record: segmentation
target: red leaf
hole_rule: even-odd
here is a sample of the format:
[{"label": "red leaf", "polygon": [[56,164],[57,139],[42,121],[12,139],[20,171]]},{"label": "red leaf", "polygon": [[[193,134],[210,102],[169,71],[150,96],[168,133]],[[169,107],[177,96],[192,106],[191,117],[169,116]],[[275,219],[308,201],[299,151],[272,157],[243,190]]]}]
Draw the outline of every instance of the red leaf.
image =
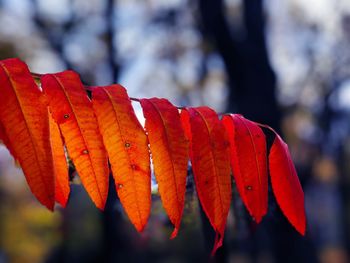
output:
[{"label": "red leaf", "polygon": [[148,140],[143,128],[138,121],[133,109],[129,98],[125,89],[119,85],[112,85],[105,87],[97,87],[93,88],[93,105],[99,124],[100,129],[109,157],[118,195],[123,206],[128,216],[138,231],[142,231],[147,223],[150,214],[151,204],[151,186],[150,159],[148,145]]},{"label": "red leaf", "polygon": [[0,120],[4,129],[3,138],[7,146],[14,156],[19,162],[22,168],[29,186],[31,190],[38,200],[49,209],[53,211],[54,203],[54,180],[50,144],[48,139],[49,135],[49,128],[47,108],[42,99],[42,94],[32,78],[28,68],[23,62],[17,59],[7,59],[0,62]]},{"label": "red leaf", "polygon": [[222,245],[227,217],[229,211],[231,199],[231,182],[229,153],[227,137],[225,130],[216,113],[211,109],[207,107],[200,107],[196,108],[188,108],[181,111],[181,119],[187,135],[190,140],[190,155],[197,192],[204,211],[217,234],[212,254]]},{"label": "red leaf", "polygon": [[163,205],[169,217],[175,228],[171,236],[173,239],[177,234],[180,226],[184,205],[188,159],[188,142],[183,131],[179,114],[177,108],[172,105],[167,99],[150,98],[152,99],[141,99],[140,101],[146,121],[145,125],[148,135],[154,168],[160,194]]},{"label": "red leaf", "polygon": [[50,111],[54,119],[58,124],[65,142],[69,155],[73,161],[84,186],[94,203],[99,209],[103,210],[107,198],[109,174],[107,156],[98,127],[97,121],[92,108],[92,105],[77,74],[72,71],[65,71],[65,72],[53,74],[46,74],[41,79],[42,87],[48,99]]},{"label": "red leaf", "polygon": [[52,156],[54,168],[55,182],[55,200],[65,208],[67,203],[70,191],[69,181],[68,168],[67,162],[60,131],[58,125],[53,119],[50,113],[49,114],[50,140],[52,152]]},{"label": "red leaf", "polygon": [[268,200],[268,177],[267,164],[266,141],[264,133],[258,125],[253,122],[246,119],[243,116],[234,114],[224,116],[222,121],[229,135],[231,158],[231,165],[233,170],[233,174],[238,190],[243,201],[249,212],[255,219],[258,224],[262,218],[267,212]]},{"label": "red leaf", "polygon": [[299,233],[303,235],[305,234],[306,224],[306,220],[304,204],[304,194],[302,189],[287,145],[275,131],[276,136],[270,151],[269,158],[269,164],[271,180],[273,191],[277,201],[282,211],[286,217]]}]

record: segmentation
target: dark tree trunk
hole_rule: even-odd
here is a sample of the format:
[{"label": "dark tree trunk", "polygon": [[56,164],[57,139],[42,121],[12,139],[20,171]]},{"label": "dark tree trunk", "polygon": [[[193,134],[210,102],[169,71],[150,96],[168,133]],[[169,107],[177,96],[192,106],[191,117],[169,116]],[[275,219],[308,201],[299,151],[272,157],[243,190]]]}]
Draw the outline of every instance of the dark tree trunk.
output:
[{"label": "dark tree trunk", "polygon": [[268,57],[265,39],[264,24],[264,17],[262,4],[262,0],[249,0],[244,1],[244,29],[245,37],[239,40],[232,36],[231,31],[225,18],[223,0],[200,0],[199,4],[204,34],[214,43],[224,62],[228,76],[230,97],[228,111],[233,112],[238,112],[250,119],[271,125],[274,128],[279,129],[280,119],[280,112],[277,105],[275,93],[276,83],[275,75],[271,67]]}]

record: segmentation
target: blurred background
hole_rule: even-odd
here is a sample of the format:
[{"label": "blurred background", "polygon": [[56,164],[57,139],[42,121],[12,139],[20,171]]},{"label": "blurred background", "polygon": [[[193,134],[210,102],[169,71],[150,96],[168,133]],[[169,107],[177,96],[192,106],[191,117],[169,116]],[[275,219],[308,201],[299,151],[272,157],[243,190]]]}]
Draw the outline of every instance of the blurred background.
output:
[{"label": "blurred background", "polygon": [[[33,72],[46,73],[72,69],[79,73],[86,85],[106,85],[117,82],[125,86],[132,97],[165,97],[178,106],[186,105],[191,106],[207,105],[220,112],[240,113],[252,120],[268,124],[280,132],[289,145],[304,189],[308,224],[306,237],[300,237],[283,217],[270,192],[269,199],[269,213],[258,227],[249,216],[236,192],[229,216],[224,246],[211,261],[240,263],[261,262],[302,262],[341,263],[349,262],[350,239],[350,1],[346,0],[263,0],[0,0],[0,59],[18,57],[25,61]],[[168,238],[172,230],[154,187],[152,214],[145,232],[139,235],[126,217],[111,186],[105,214],[95,208],[75,177],[71,183],[72,191],[67,209],[57,208],[54,213],[49,212],[34,199],[26,185],[24,177],[5,147],[0,146],[0,263],[45,262],[206,262],[213,243],[213,233],[200,209],[191,179],[188,184],[183,222],[178,236],[174,241]],[[137,114],[142,117],[139,105],[133,104]]]}]

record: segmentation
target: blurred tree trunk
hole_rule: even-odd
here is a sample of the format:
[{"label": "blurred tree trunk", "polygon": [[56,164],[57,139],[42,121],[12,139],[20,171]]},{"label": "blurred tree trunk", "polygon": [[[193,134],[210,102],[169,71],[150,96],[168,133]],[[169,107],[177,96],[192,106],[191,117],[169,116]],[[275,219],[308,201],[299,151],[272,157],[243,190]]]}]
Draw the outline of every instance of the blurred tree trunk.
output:
[{"label": "blurred tree trunk", "polygon": [[232,34],[225,17],[223,0],[200,0],[199,5],[202,21],[203,30],[204,35],[210,39],[216,47],[222,58],[226,68],[228,80],[230,97],[228,111],[233,112],[238,112],[251,119],[259,122],[266,123],[277,129],[279,128],[280,122],[280,112],[278,108],[275,94],[276,78],[269,62],[266,45],[264,27],[264,17],[262,0],[250,0],[243,1],[244,5],[244,33],[245,37],[242,39],[237,39]]}]

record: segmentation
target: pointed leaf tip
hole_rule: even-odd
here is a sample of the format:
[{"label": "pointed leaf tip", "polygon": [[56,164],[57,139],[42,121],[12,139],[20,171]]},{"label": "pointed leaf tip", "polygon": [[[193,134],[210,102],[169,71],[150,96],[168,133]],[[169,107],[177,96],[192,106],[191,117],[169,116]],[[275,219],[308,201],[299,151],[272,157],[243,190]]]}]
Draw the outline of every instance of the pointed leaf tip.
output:
[{"label": "pointed leaf tip", "polygon": [[172,239],[176,238],[176,237],[178,234],[179,229],[175,227],[170,237],[170,239]]},{"label": "pointed leaf tip", "polygon": [[214,257],[216,253],[216,252],[223,244],[223,236],[222,236],[217,232],[216,234],[213,248],[211,252],[211,257]]}]

